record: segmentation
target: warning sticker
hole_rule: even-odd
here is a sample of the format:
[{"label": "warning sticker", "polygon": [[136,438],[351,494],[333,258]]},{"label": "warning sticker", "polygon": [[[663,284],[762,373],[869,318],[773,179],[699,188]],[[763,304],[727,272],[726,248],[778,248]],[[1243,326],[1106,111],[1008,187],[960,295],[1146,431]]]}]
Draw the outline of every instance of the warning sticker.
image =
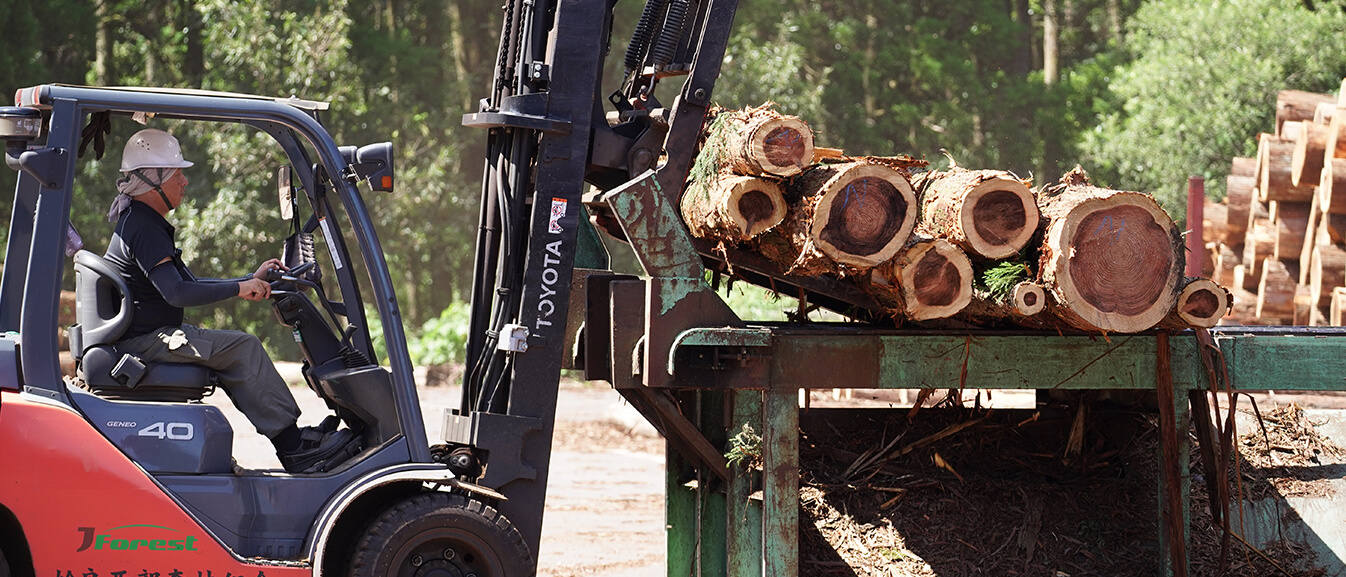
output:
[{"label": "warning sticker", "polygon": [[553,198],[551,204],[551,209],[548,230],[549,233],[556,234],[560,234],[563,230],[559,223],[560,219],[565,216],[567,205],[567,199]]}]

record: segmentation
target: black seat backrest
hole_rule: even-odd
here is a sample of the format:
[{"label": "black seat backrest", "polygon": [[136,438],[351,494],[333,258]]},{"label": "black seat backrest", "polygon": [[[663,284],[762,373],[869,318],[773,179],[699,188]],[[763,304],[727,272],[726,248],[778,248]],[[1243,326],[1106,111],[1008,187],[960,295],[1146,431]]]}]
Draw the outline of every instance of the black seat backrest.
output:
[{"label": "black seat backrest", "polygon": [[126,332],[132,321],[134,309],[130,292],[123,278],[105,259],[91,252],[82,250],[75,254],[76,325],[69,330],[72,355],[78,360],[79,373],[86,386],[103,397],[111,399],[153,401],[183,401],[198,400],[213,390],[214,378],[213,372],[201,365],[174,363],[142,363],[135,355],[119,353],[114,345]]},{"label": "black seat backrest", "polygon": [[[81,249],[74,257],[76,303],[75,310],[82,348],[86,349],[93,346],[114,343],[125,333],[132,321],[133,307],[130,292],[124,280],[109,263],[97,254]],[[82,351],[73,351],[75,355],[82,355]]]}]

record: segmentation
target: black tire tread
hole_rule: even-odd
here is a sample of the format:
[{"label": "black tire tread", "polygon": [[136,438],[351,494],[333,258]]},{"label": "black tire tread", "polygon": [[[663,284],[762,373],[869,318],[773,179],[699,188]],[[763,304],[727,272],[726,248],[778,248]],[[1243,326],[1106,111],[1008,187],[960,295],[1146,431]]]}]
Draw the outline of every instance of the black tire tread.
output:
[{"label": "black tire tread", "polygon": [[[460,494],[436,492],[420,494],[398,502],[371,521],[359,539],[351,559],[350,572],[351,577],[375,577],[377,557],[396,537],[399,531],[418,520],[433,514],[450,511],[458,511],[472,517],[498,531],[497,537],[504,539],[506,550],[496,551],[504,557],[518,560],[525,569],[521,577],[532,576],[536,571],[536,562],[520,534],[507,519],[494,508],[479,501]],[[514,574],[488,577],[516,577]]]}]

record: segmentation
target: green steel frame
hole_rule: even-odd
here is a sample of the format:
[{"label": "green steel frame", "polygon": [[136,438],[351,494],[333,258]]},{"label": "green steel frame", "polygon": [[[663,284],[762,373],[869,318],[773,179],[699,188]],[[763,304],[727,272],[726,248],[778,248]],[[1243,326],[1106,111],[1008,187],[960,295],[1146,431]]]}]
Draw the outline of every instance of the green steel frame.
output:
[{"label": "green steel frame", "polygon": [[[1103,335],[974,331],[957,333],[878,329],[862,324],[782,324],[749,326],[732,314],[709,286],[703,262],[722,267],[726,249],[704,251],[687,235],[676,214],[677,185],[653,170],[591,203],[590,209],[611,211],[646,270],[646,278],[588,276],[583,368],[589,377],[611,381],[669,440],[667,471],[668,576],[798,576],[799,390],[813,388],[1118,389],[1162,391],[1159,382],[1171,382],[1171,396],[1160,395],[1168,404],[1177,446],[1172,456],[1160,449],[1160,523],[1179,515],[1185,542],[1190,534],[1189,393],[1211,388],[1195,333]],[[1222,354],[1231,385],[1236,390],[1346,391],[1346,330],[1236,327],[1214,332],[1214,344]],[[760,476],[724,463],[725,440],[746,423],[762,433],[763,467]],[[759,284],[780,282],[827,299],[826,285],[804,286],[776,270],[741,270],[739,275]],[[1184,557],[1169,558],[1172,548],[1161,533],[1161,575],[1187,575]],[[1157,349],[1160,342],[1168,342],[1167,379]]]}]

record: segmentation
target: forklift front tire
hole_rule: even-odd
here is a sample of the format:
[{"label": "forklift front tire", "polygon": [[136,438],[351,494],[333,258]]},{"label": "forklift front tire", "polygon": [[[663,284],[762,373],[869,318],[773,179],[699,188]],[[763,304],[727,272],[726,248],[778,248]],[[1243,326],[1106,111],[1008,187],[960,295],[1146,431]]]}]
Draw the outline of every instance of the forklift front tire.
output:
[{"label": "forklift front tire", "polygon": [[384,511],[369,524],[360,538],[351,563],[350,577],[407,577],[423,575],[454,575],[484,577],[527,577],[535,574],[535,561],[521,535],[503,515],[493,508],[463,495],[451,493],[425,493],[403,500]]}]

